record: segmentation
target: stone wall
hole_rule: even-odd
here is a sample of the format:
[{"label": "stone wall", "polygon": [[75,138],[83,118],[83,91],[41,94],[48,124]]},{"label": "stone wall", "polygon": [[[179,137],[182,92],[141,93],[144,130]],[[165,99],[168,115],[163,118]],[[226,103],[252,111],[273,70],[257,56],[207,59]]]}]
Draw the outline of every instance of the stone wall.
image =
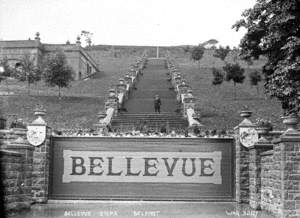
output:
[{"label": "stone wall", "polygon": [[[279,138],[267,141],[263,141],[261,136],[259,141],[252,146],[248,148],[249,167],[245,169],[245,175],[244,179],[237,180],[237,188],[241,191],[237,193],[237,200],[240,199],[240,202],[247,203],[245,200],[249,199],[249,203],[250,207],[256,210],[262,209],[271,213],[277,217],[292,218],[300,217],[300,134],[298,133],[293,135],[283,134]],[[244,180],[248,180],[249,186],[248,197],[243,195],[242,187],[246,184]]]},{"label": "stone wall", "polygon": [[[79,47],[77,51],[76,49],[70,50],[64,50],[64,54],[66,55],[66,59],[69,65],[73,67],[72,68],[74,71],[74,79],[77,80],[83,79],[88,77],[98,72],[98,68],[97,70],[91,63],[81,52],[80,48]],[[89,72],[88,70],[89,67]]]},{"label": "stone wall", "polygon": [[15,64],[20,62],[24,56],[26,54],[30,55],[30,57],[34,59],[34,64],[36,65],[41,61],[42,57],[42,46],[39,40],[18,40],[14,41],[0,41],[0,59],[8,58],[9,64],[13,67],[15,67]]},{"label": "stone wall", "polygon": [[[281,203],[280,214],[284,217],[300,217],[300,134],[294,136],[284,135],[281,137],[279,141],[275,142],[275,149],[278,149],[277,155],[280,156],[280,160],[281,185],[280,190],[282,195],[281,198]],[[275,157],[275,163],[277,161]]]},{"label": "stone wall", "polygon": [[11,210],[15,210],[23,208],[30,208],[30,202],[23,199],[24,195],[23,195],[21,190],[24,183],[22,168],[24,167],[22,163],[24,159],[24,155],[20,153],[7,150],[0,150],[1,160],[1,164],[2,174],[3,178],[2,178],[4,197],[5,209],[10,211]]},{"label": "stone wall", "polygon": [[280,178],[281,174],[280,173],[280,164],[278,155],[278,151],[276,154],[273,149],[272,150],[266,151],[262,153],[261,154],[261,209],[269,211],[275,214],[279,213],[280,205],[281,193],[280,189],[281,185]]},{"label": "stone wall", "polygon": [[[239,136],[241,128],[255,126],[247,119],[245,119],[235,130],[235,178],[236,200],[239,203],[249,203],[250,207],[256,210],[263,210],[268,211],[278,217],[291,218],[300,217],[300,132],[296,130],[290,130],[280,134],[273,132],[264,135],[260,134],[259,140],[253,146],[247,147],[241,144]],[[1,179],[4,187],[5,205],[6,210],[17,210],[23,208],[30,208],[31,203],[35,202],[40,203],[46,203],[48,199],[49,187],[49,180],[51,137],[51,129],[47,127],[47,136],[45,142],[36,147],[29,144],[26,138],[26,129],[15,128],[8,130],[0,130]],[[39,116],[31,125],[47,125]],[[42,116],[42,111],[37,111],[35,115]],[[157,139],[159,143],[162,139]]]},{"label": "stone wall", "polygon": [[16,129],[4,130],[0,130],[0,140],[1,162],[3,179],[2,180],[4,188],[4,203],[7,211],[18,210],[24,208],[30,208],[30,205],[35,202],[42,203],[47,202],[48,198],[49,175],[50,159],[50,141],[51,129],[47,128],[47,137],[45,142],[41,146],[35,147],[29,144],[26,138],[26,129],[14,128]]},{"label": "stone wall", "polygon": [[3,177],[2,180],[4,191],[4,201],[6,211],[25,209],[23,208],[30,208],[32,201],[32,172],[33,150],[34,148],[27,143],[24,139],[24,135],[26,130],[22,129],[13,129],[11,130],[1,130],[0,136],[1,144],[0,155],[1,153],[1,168]]},{"label": "stone wall", "polygon": [[[245,119],[235,128],[235,134],[236,144],[235,148],[236,178],[236,201],[239,203],[247,203],[253,210],[264,210],[269,212],[277,217],[290,218],[300,217],[300,132],[296,127],[296,118],[286,117],[284,121],[288,128],[285,132],[275,131],[271,132],[262,126],[257,126],[248,119],[251,115],[251,111],[242,111],[241,115]],[[258,134],[258,138],[254,144],[241,143],[241,138],[245,130],[250,129],[256,129]],[[252,136],[252,140],[256,136]]]},{"label": "stone wall", "polygon": [[[29,54],[34,60],[35,65],[40,64],[45,57],[50,53],[56,52],[58,50],[62,50],[66,56],[67,63],[71,66],[74,71],[74,79],[77,80],[86,78],[99,71],[97,64],[81,46],[79,40],[79,44],[47,44],[41,43],[40,39],[38,34],[35,40],[26,40],[4,41],[0,41],[0,59],[7,58],[11,67],[15,67],[16,63],[20,63],[25,54]],[[81,76],[78,75],[81,74]]]}]

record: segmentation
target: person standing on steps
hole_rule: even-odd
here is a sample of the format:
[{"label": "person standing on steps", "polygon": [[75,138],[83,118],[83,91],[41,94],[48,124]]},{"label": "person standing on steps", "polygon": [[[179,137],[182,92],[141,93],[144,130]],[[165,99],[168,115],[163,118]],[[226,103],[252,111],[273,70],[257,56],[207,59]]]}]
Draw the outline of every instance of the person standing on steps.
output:
[{"label": "person standing on steps", "polygon": [[161,100],[159,96],[160,95],[155,95],[154,102],[154,106],[155,112],[161,113],[160,112]]}]

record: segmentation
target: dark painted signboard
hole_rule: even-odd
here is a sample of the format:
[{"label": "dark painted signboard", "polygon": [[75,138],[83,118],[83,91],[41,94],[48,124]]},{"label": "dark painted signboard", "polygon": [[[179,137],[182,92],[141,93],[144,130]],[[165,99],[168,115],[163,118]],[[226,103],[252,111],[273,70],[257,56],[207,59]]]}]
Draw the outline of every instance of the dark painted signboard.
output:
[{"label": "dark painted signboard", "polygon": [[233,139],[172,138],[115,138],[93,137],[54,137],[52,145],[51,160],[51,169],[50,198],[55,199],[126,199],[149,200],[233,200]]}]

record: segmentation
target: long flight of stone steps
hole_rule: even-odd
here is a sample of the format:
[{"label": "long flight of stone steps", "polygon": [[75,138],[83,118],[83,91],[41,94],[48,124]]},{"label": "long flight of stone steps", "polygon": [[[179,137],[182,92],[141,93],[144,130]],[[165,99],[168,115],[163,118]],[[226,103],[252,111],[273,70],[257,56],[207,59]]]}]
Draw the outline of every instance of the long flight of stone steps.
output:
[{"label": "long flight of stone steps", "polygon": [[[146,123],[149,128],[158,128],[167,124],[167,122],[171,129],[178,128],[184,128],[188,125],[187,121],[183,117],[181,113],[178,113],[180,106],[176,99],[176,94],[172,87],[171,83],[168,79],[168,71],[166,68],[164,59],[148,59],[147,67],[143,70],[143,74],[136,85],[136,89],[131,92],[128,99],[125,104],[126,112],[119,113],[116,117],[113,118],[111,123],[113,128],[131,128],[142,123]],[[154,112],[154,97],[157,93],[160,96],[162,103],[160,114]]]},{"label": "long flight of stone steps", "polygon": [[113,118],[112,125],[114,127],[122,128],[126,129],[130,129],[133,127],[137,127],[145,124],[148,128],[158,130],[162,127],[165,126],[169,126],[170,129],[182,129],[186,127],[187,125],[187,120],[183,118],[181,114],[172,114],[165,112],[159,114],[155,113],[123,113],[118,115],[117,117]]}]

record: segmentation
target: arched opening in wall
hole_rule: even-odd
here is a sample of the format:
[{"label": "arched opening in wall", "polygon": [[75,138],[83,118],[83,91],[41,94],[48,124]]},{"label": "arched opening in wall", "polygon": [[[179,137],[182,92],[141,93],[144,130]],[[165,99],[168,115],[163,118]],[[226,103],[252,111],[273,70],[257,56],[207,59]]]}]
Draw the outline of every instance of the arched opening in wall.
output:
[{"label": "arched opening in wall", "polygon": [[21,62],[17,62],[15,65],[15,70],[20,71],[21,71],[23,66]]},{"label": "arched opening in wall", "polygon": [[87,67],[87,71],[86,69],[87,75],[88,76],[89,76],[91,72],[91,67],[87,62],[87,66],[86,64]]},{"label": "arched opening in wall", "polygon": [[15,68],[22,67],[22,63],[18,62],[15,64]]}]

